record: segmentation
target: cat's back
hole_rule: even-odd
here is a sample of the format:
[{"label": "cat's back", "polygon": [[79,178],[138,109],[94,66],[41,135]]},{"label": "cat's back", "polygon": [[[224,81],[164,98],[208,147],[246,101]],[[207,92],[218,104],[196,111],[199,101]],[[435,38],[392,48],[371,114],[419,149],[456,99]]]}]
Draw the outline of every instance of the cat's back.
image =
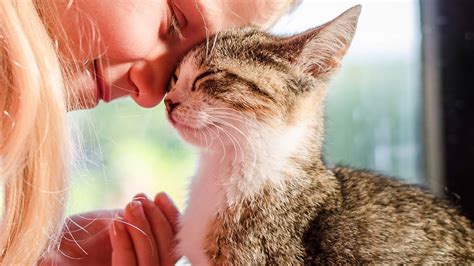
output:
[{"label": "cat's back", "polygon": [[320,234],[312,240],[320,239],[316,253],[325,254],[321,257],[324,261],[369,262],[400,262],[413,263],[474,261],[474,232],[469,221],[460,215],[456,209],[451,207],[444,201],[434,197],[415,186],[408,185],[367,171],[354,170],[349,168],[340,167],[332,170],[340,183],[342,201],[341,206],[337,212],[328,214],[315,224],[313,229]]}]

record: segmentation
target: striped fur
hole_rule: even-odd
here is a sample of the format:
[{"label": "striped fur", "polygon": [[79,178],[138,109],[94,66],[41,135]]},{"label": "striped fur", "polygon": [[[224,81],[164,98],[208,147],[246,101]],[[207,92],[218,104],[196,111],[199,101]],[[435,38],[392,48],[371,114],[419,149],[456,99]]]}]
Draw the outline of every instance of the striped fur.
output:
[{"label": "striped fur", "polygon": [[283,265],[341,263],[472,263],[474,259],[473,232],[470,222],[446,203],[431,196],[420,189],[373,173],[346,168],[327,169],[321,157],[324,133],[324,101],[327,82],[336,71],[352,40],[361,8],[354,7],[329,23],[295,36],[277,37],[249,28],[226,31],[212,38],[209,45],[203,44],[196,47],[183,59],[176,73],[177,79],[166,98],[169,119],[184,139],[198,147],[201,154],[199,167],[191,182],[188,205],[180,224],[178,252],[197,265]]}]

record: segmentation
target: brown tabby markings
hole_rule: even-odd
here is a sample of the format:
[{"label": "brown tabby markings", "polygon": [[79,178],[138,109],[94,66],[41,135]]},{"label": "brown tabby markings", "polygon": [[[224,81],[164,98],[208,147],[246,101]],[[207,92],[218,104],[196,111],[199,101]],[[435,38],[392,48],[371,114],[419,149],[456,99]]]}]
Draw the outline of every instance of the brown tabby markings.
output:
[{"label": "brown tabby markings", "polygon": [[[287,184],[282,192],[267,186],[259,197],[228,208],[218,214],[207,237],[207,253],[214,265],[250,265],[261,264],[280,265],[284,264],[361,263],[449,263],[474,262],[474,234],[467,219],[461,216],[447,204],[426,194],[418,188],[400,183],[368,172],[344,168],[336,168],[333,173],[315,166],[312,170],[307,169],[307,176]],[[309,185],[304,180],[312,180]]]},{"label": "brown tabby markings", "polygon": [[[266,126],[284,133],[304,121],[307,125],[304,137],[300,139],[287,139],[298,148],[280,162],[284,167],[278,174],[282,184],[277,185],[269,179],[260,187],[257,193],[235,201],[224,202],[207,228],[203,246],[210,263],[217,265],[263,265],[397,263],[474,263],[474,232],[469,221],[442,200],[437,199],[417,188],[370,172],[341,167],[328,169],[321,158],[324,132],[324,101],[326,83],[338,67],[354,35],[360,7],[355,7],[325,25],[290,38],[279,38],[251,29],[237,29],[220,34],[210,56],[204,45],[198,46],[183,59],[184,63],[192,62],[199,73],[213,72],[194,80],[192,94],[187,94],[186,99],[202,97],[201,104],[213,107],[213,103],[225,103],[238,114],[255,119],[262,128]],[[188,113],[194,108],[185,105],[185,100],[174,98],[181,101],[180,107],[176,108],[176,116]],[[244,175],[249,169],[234,162],[230,170]],[[265,165],[265,158],[257,158],[257,163]]]}]

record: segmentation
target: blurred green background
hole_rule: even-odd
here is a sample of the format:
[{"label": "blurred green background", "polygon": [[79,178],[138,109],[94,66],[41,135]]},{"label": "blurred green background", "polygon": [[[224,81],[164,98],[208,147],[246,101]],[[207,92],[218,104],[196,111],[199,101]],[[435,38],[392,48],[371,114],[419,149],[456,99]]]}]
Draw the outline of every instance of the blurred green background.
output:
[{"label": "blurred green background", "polygon": [[74,213],[96,208],[108,208],[123,207],[136,193],[143,192],[153,196],[160,191],[165,191],[171,195],[178,206],[183,207],[187,180],[194,172],[197,155],[192,148],[183,142],[167,122],[164,115],[164,108],[162,104],[153,109],[142,109],[130,99],[123,99],[107,105],[102,104],[93,110],[86,112],[79,112],[72,115],[76,128],[80,129],[80,139],[77,149],[80,156],[75,159],[74,174],[72,178],[70,212]]},{"label": "blurred green background", "polygon": [[[289,34],[302,31],[331,19],[353,4],[362,3],[363,10],[356,38],[342,68],[328,90],[325,158],[329,164],[341,163],[355,167],[371,169],[415,183],[423,183],[421,135],[421,106],[418,8],[416,0],[380,1],[332,1],[314,0],[304,2],[292,13],[281,20],[271,31],[280,34]],[[136,193],[144,192],[151,196],[165,190],[175,201],[180,208],[184,208],[187,184],[196,168],[198,154],[194,149],[182,141],[165,119],[163,104],[151,109],[140,108],[130,99],[121,99],[109,104],[102,103],[96,109],[69,113],[74,134],[78,136],[77,149],[72,178],[69,214],[100,208],[122,208]]]}]

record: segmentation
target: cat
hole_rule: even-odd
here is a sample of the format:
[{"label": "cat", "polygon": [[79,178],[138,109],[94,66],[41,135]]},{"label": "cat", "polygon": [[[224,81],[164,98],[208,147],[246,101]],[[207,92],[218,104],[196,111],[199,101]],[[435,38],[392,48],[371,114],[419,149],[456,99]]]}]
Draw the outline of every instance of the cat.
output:
[{"label": "cat", "polygon": [[297,35],[288,37],[279,37],[251,28],[233,29],[217,34],[207,42],[194,47],[182,60],[173,76],[165,102],[168,119],[184,140],[196,146],[200,151],[200,164],[190,186],[188,205],[180,221],[177,252],[186,257],[195,265],[279,265],[345,263],[474,263],[474,231],[471,223],[447,203],[430,195],[419,188],[369,172],[344,167],[328,168],[322,158],[324,131],[324,101],[327,83],[338,68],[354,36],[361,7],[355,6],[330,22]]}]

